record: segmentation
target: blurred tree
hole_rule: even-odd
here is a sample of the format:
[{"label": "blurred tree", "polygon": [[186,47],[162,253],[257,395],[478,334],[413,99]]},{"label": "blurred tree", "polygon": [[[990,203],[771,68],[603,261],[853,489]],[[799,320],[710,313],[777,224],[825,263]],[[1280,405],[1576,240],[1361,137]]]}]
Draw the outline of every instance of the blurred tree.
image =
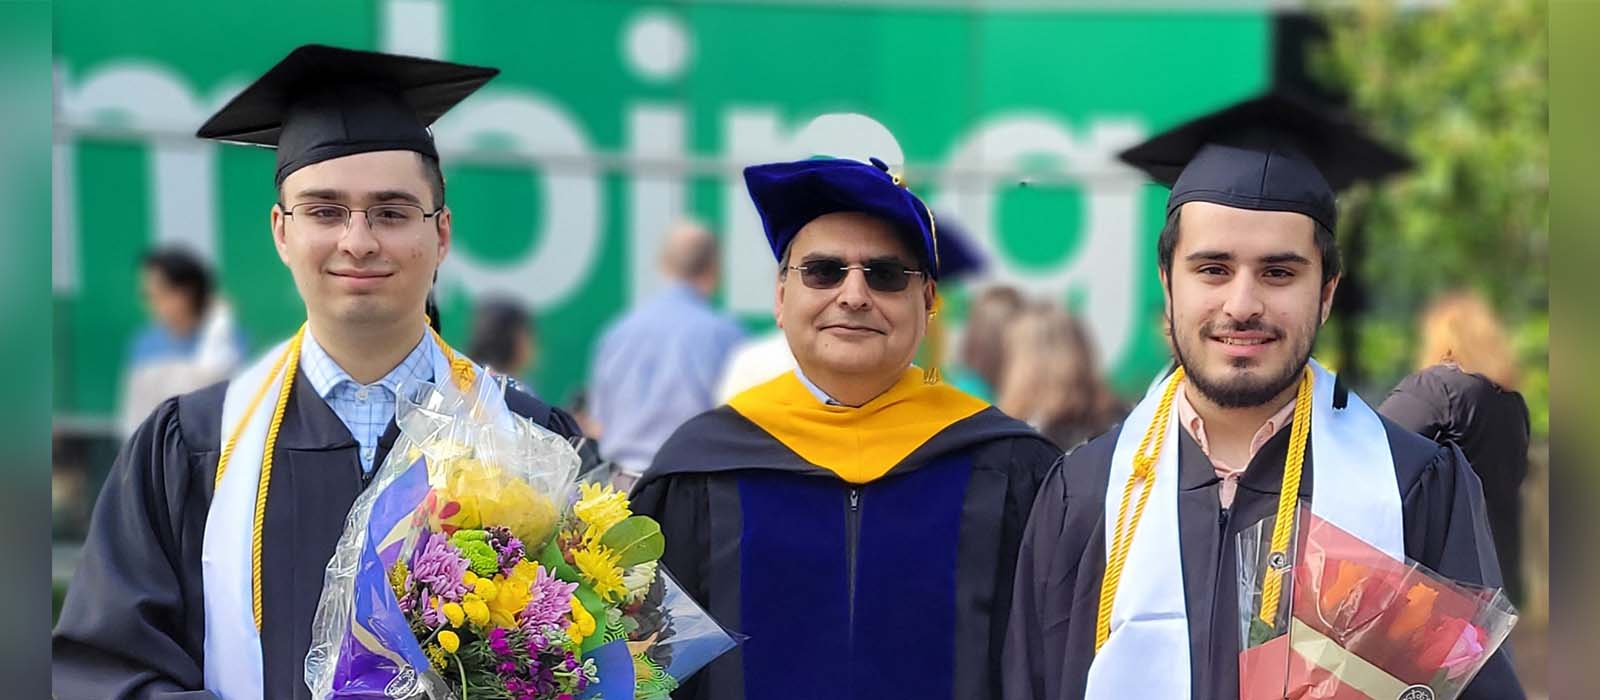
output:
[{"label": "blurred tree", "polygon": [[1459,0],[1427,9],[1400,8],[1391,0],[1360,0],[1321,9],[1329,37],[1310,49],[1313,74],[1349,96],[1349,108],[1363,118],[1381,138],[1405,149],[1415,162],[1414,170],[1377,188],[1356,188],[1341,199],[1342,221],[1364,221],[1366,253],[1358,270],[1367,292],[1367,315],[1362,318],[1358,357],[1340,361],[1359,361],[1369,389],[1386,390],[1412,369],[1417,312],[1438,292],[1465,286],[1478,289],[1496,304],[1518,348],[1525,375],[1522,390],[1530,405],[1537,440],[1548,432],[1548,7],[1543,0]]}]

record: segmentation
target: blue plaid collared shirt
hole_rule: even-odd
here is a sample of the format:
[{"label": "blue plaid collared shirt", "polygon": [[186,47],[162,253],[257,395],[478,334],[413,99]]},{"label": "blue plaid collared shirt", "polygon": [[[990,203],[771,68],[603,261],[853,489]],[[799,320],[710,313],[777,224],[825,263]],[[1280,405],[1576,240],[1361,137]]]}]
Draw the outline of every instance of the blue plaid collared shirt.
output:
[{"label": "blue plaid collared shirt", "polygon": [[422,339],[398,366],[378,381],[367,385],[359,384],[325,352],[308,330],[303,344],[300,364],[312,386],[347,427],[360,446],[359,454],[364,473],[370,474],[373,470],[377,442],[396,413],[398,392],[402,383],[410,381],[433,381],[433,354],[437,349],[429,334],[424,334]]}]

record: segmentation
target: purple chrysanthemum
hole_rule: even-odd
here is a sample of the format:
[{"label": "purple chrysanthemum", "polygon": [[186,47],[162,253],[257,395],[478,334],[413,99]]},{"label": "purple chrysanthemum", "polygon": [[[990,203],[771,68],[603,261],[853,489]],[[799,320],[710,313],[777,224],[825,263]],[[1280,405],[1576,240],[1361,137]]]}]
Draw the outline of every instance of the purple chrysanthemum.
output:
[{"label": "purple chrysanthemum", "polygon": [[430,603],[424,603],[420,605],[420,618],[424,624],[431,628],[439,628],[445,625],[447,619],[439,608],[435,607]]},{"label": "purple chrysanthemum", "polygon": [[468,562],[443,534],[429,532],[416,548],[411,567],[411,576],[414,582],[426,587],[432,594],[450,602],[460,602],[469,589],[462,579],[468,568]]},{"label": "purple chrysanthemum", "polygon": [[542,636],[542,628],[551,627],[561,627],[566,615],[571,611],[570,598],[579,584],[564,582],[552,575],[541,565],[537,571],[535,580],[530,589],[531,598],[520,616],[522,628],[532,636],[538,637]]}]

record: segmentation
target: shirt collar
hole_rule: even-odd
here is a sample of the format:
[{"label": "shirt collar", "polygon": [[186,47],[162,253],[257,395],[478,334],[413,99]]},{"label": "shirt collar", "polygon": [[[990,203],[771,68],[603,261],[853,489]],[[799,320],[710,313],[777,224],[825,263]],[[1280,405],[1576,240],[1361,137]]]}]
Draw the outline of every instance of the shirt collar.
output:
[{"label": "shirt collar", "polygon": [[797,364],[793,371],[801,383],[820,402],[826,405],[832,405],[837,406],[842,404],[834,399],[810,380],[806,376]]},{"label": "shirt collar", "polygon": [[[1180,423],[1190,434],[1201,449],[1211,460],[1218,477],[1225,477],[1242,473],[1247,465],[1233,466],[1220,461],[1211,455],[1208,439],[1205,431],[1204,422],[1187,398],[1185,389],[1187,382],[1180,382],[1174,401]],[[1277,432],[1290,423],[1295,405],[1292,400],[1267,420],[1255,433],[1249,447],[1249,457],[1253,459],[1255,455]]]},{"label": "shirt collar", "polygon": [[[354,385],[360,385],[319,345],[308,327],[302,347],[301,364],[307,378],[318,395],[326,400],[338,388],[347,382]],[[431,335],[425,332],[417,345],[394,369],[374,383],[366,386],[382,386],[397,396],[402,383],[409,381],[431,381],[433,377],[433,343],[429,342]]]}]

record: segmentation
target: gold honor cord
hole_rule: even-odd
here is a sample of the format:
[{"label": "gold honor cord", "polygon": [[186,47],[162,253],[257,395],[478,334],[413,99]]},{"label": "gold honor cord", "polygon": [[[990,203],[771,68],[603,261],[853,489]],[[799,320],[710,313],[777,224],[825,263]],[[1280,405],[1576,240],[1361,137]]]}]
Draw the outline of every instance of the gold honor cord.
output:
[{"label": "gold honor cord", "polygon": [[1286,459],[1274,524],[1268,561],[1269,568],[1264,577],[1260,618],[1269,625],[1274,625],[1283,579],[1289,570],[1287,566],[1274,566],[1273,563],[1286,561],[1301,479],[1306,445],[1311,419],[1314,376],[1311,370],[1306,368],[1295,401],[1289,452]]},{"label": "gold honor cord", "polygon": [[[1133,458],[1133,469],[1123,491],[1114,532],[1113,541],[1101,587],[1096,627],[1095,650],[1097,654],[1110,635],[1110,620],[1115,598],[1132,540],[1155,482],[1155,468],[1163,445],[1172,405],[1176,392],[1184,377],[1184,370],[1180,365],[1169,379],[1154,416],[1143,437]],[[1125,523],[1133,490],[1142,481],[1143,487],[1131,520]]]},{"label": "gold honor cord", "polygon": [[[261,564],[263,525],[276,443],[298,367],[306,326],[302,325],[255,394],[221,450],[213,488],[219,486],[235,447],[246,425],[275,379],[283,371],[277,400],[264,444],[252,529],[252,605],[255,628],[259,631],[262,625]],[[430,327],[429,332],[449,361],[453,381],[464,391],[468,390],[476,379],[476,371],[470,360],[458,354]]]},{"label": "gold honor cord", "polygon": [[[1175,393],[1184,376],[1184,369],[1180,366],[1169,379],[1155,414],[1142,439],[1134,458],[1134,468],[1124,488],[1100,594],[1096,631],[1095,650],[1097,654],[1109,637],[1111,615],[1116,594],[1134,535],[1155,481],[1154,469],[1159,459]],[[1313,375],[1308,367],[1302,377],[1296,398],[1289,454],[1286,461],[1272,541],[1272,553],[1279,556],[1287,551],[1294,508],[1297,498],[1310,422]],[[1281,594],[1281,576],[1269,576],[1265,581],[1261,616],[1270,623]],[[1130,521],[1125,523],[1134,488],[1142,482],[1143,486]]]}]

